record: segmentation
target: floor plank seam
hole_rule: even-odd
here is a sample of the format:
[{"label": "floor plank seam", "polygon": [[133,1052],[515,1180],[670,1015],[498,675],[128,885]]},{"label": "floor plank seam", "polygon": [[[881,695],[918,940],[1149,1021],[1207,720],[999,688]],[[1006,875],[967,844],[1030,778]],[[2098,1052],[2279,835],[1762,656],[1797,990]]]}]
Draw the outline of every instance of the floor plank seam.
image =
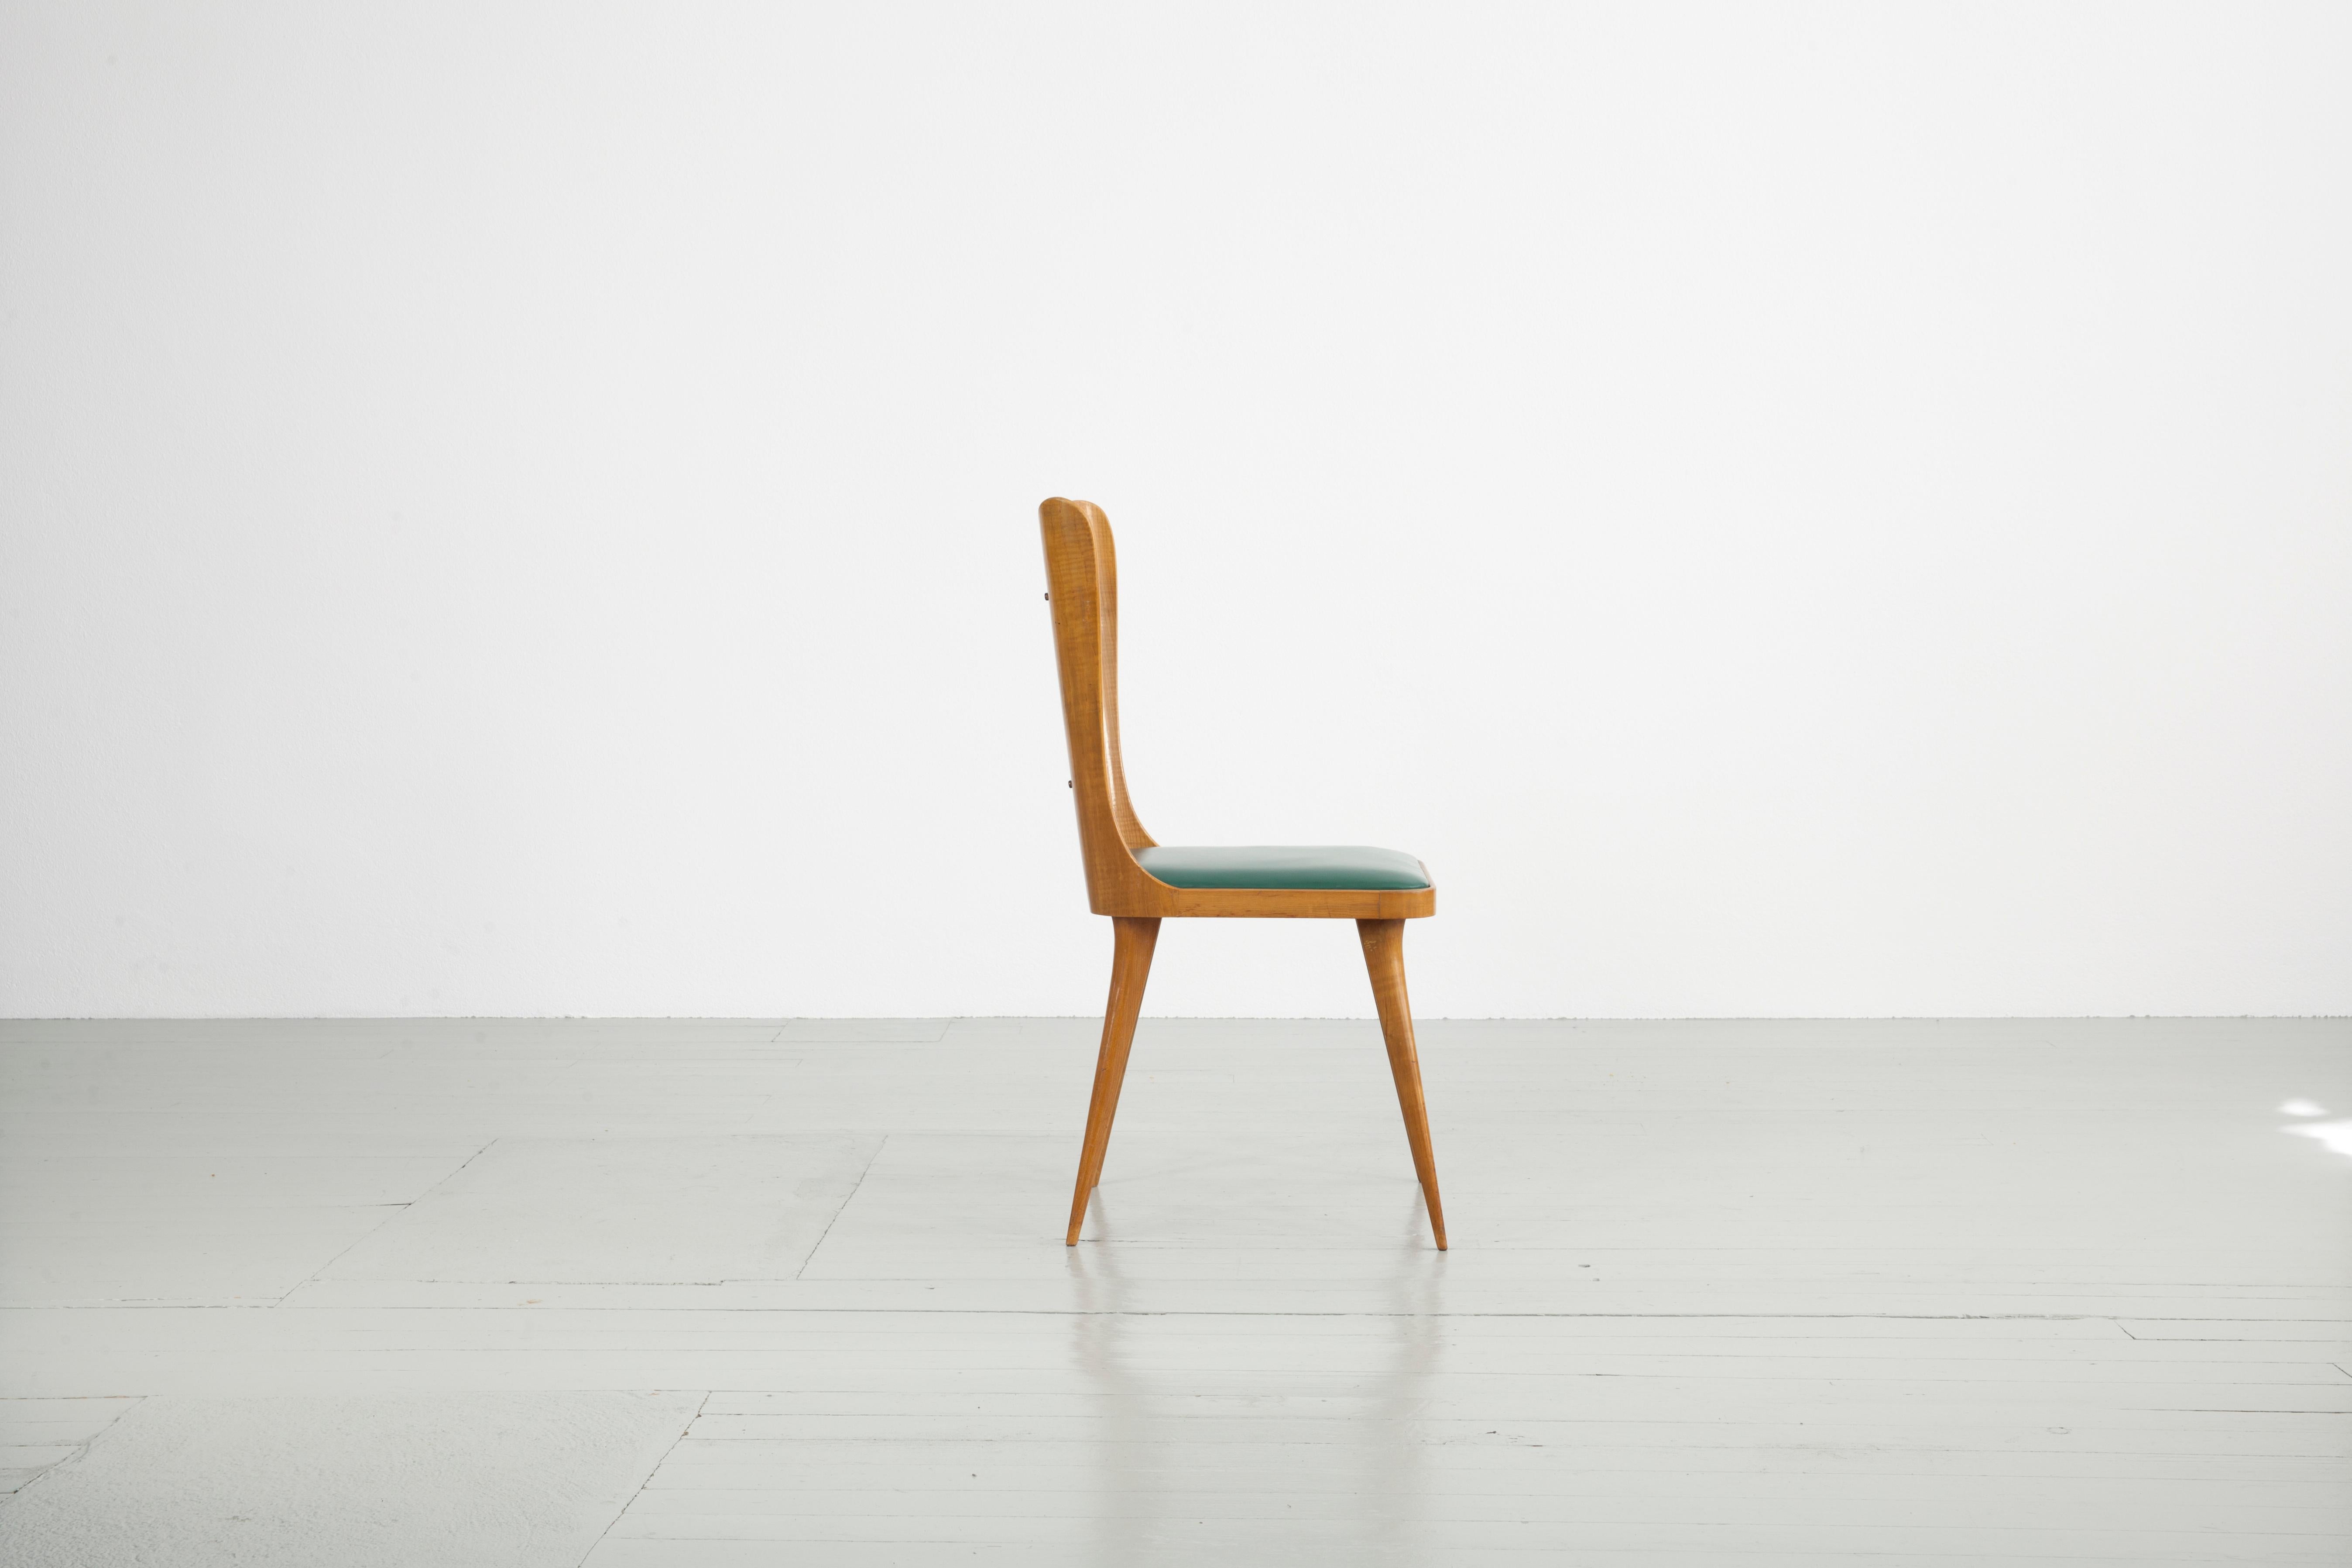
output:
[{"label": "floor plank seam", "polygon": [[388,1211],[378,1224],[357,1237],[319,1265],[313,1271],[274,1300],[263,1304],[273,1309],[283,1306],[288,1299],[306,1287],[315,1284],[348,1254],[367,1241],[398,1216],[460,1174],[499,1140],[494,1138],[478,1147],[462,1162],[436,1181],[415,1198],[401,1204],[382,1205]]},{"label": "floor plank seam", "polygon": [[93,1447],[117,1428],[121,1420],[143,1404],[151,1395],[102,1394],[87,1396],[94,1400],[120,1400],[125,1402],[125,1408],[114,1414],[104,1426],[86,1438],[71,1446],[73,1450],[69,1455],[40,1468],[5,1494],[0,1494],[0,1510],[24,1497],[50,1476],[80,1463]]},{"label": "floor plank seam", "polygon": [[863,1185],[867,1176],[890,1141],[890,1135],[885,1133],[849,1189],[792,1277],[796,1281],[801,1279],[809,1265],[818,1254],[834,1227]]},{"label": "floor plank seam", "polygon": [[634,1506],[680,1445],[687,1441],[695,1424],[700,1419],[713,1394],[711,1391],[703,1391],[695,1410],[680,1426],[676,1436],[648,1470],[634,1493],[624,1502],[587,1550],[575,1568],[584,1568],[587,1562],[601,1548],[614,1528]]}]

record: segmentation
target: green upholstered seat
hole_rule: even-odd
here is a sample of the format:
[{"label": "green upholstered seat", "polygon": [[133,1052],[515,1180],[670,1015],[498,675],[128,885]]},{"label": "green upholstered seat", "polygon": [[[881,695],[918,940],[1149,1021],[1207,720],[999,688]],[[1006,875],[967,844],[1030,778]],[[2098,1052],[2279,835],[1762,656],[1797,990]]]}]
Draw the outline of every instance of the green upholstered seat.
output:
[{"label": "green upholstered seat", "polygon": [[1134,850],[1135,860],[1152,877],[1171,886],[1193,889],[1419,889],[1432,886],[1425,870],[1417,858],[1400,851],[1360,846],[1311,847],[1160,847]]}]

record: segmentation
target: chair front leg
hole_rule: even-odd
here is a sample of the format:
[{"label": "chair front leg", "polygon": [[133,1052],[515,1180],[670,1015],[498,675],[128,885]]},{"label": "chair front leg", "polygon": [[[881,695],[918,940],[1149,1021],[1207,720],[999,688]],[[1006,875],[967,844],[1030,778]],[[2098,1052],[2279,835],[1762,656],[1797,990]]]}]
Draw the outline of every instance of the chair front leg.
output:
[{"label": "chair front leg", "polygon": [[1160,927],[1160,918],[1114,918],[1114,965],[1087,1126],[1065,1245],[1077,1245],[1089,1197],[1099,1179]]},{"label": "chair front leg", "polygon": [[1423,1192],[1436,1247],[1443,1251],[1448,1245],[1420,1074],[1406,985],[1402,949],[1403,920],[1358,920],[1359,931],[1418,1180]]}]

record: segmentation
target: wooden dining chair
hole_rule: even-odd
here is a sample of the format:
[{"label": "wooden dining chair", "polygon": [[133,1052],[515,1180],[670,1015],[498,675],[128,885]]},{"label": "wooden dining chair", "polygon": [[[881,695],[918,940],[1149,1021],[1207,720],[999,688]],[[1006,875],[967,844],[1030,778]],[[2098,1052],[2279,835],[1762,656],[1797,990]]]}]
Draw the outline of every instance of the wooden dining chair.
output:
[{"label": "wooden dining chair", "polygon": [[1128,794],[1120,752],[1117,657],[1117,578],[1112,532],[1103,510],[1091,503],[1055,498],[1041,503],[1040,513],[1079,837],[1091,910],[1114,920],[1114,967],[1066,1241],[1075,1247],[1102,1168],[1160,922],[1166,916],[1353,919],[1358,928],[1414,1165],[1438,1249],[1447,1245],[1408,1001],[1402,952],[1403,921],[1434,913],[1434,888],[1423,864],[1402,852],[1361,847],[1206,847],[1160,846],[1140,825]]}]

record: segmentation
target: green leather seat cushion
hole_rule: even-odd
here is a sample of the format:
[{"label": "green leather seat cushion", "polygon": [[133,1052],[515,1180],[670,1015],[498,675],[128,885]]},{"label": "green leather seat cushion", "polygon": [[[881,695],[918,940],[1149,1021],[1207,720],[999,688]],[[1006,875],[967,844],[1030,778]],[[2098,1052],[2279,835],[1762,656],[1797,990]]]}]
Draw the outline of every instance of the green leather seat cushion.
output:
[{"label": "green leather seat cushion", "polygon": [[1425,870],[1416,858],[1399,851],[1361,846],[1312,847],[1161,847],[1137,849],[1134,859],[1152,877],[1173,887],[1201,889],[1419,889],[1432,886]]}]

